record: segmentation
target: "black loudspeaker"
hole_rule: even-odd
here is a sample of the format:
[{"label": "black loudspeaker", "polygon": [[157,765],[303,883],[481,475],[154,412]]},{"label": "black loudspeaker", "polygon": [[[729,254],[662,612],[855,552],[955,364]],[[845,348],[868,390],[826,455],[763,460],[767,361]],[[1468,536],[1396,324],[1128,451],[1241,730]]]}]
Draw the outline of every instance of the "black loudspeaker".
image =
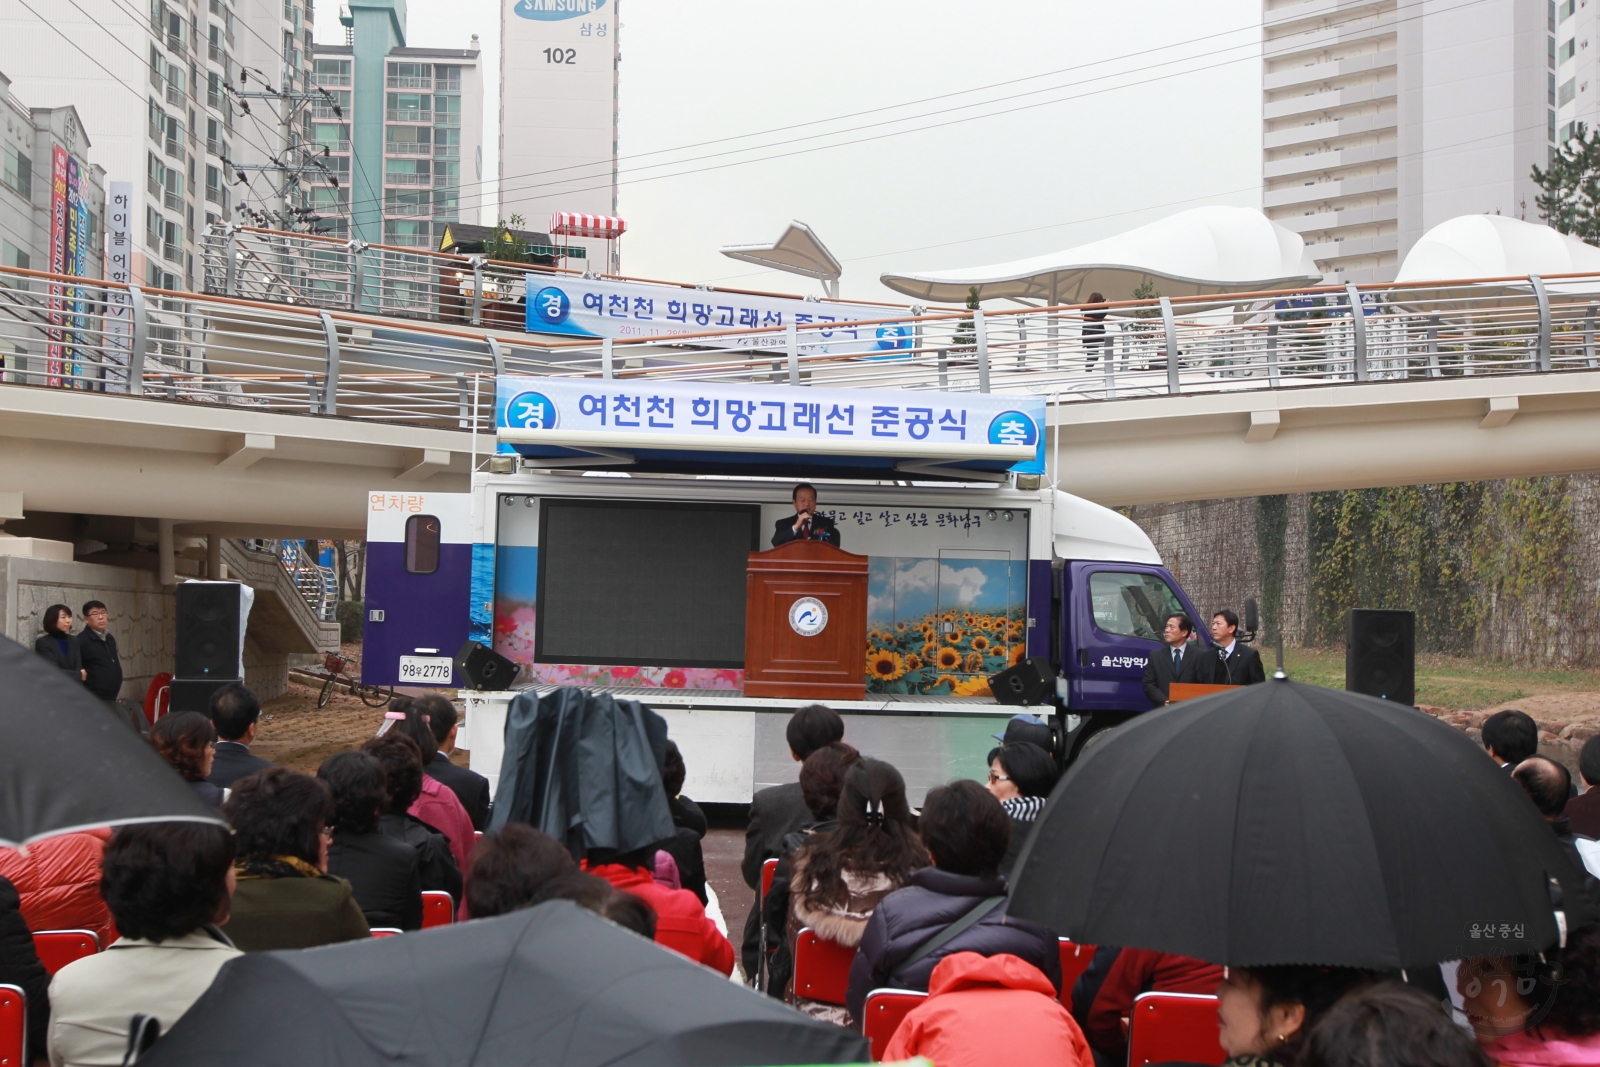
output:
[{"label": "black loudspeaker", "polygon": [[1413,611],[1400,610],[1351,609],[1345,615],[1346,665],[1346,689],[1408,705],[1415,704],[1415,619]]},{"label": "black loudspeaker", "polygon": [[174,677],[184,679],[216,679],[237,680],[241,669],[240,658],[241,586],[233,582],[185,582],[176,587],[176,659]]},{"label": "black loudspeaker", "polygon": [[482,691],[502,691],[508,689],[519,670],[517,664],[480,643],[469,640],[463,645],[454,658],[454,664],[458,682],[463,688]]},{"label": "black loudspeaker", "polygon": [[989,677],[989,685],[998,704],[1036,706],[1046,704],[1054,694],[1056,676],[1045,657],[1031,657],[1014,666]]},{"label": "black loudspeaker", "polygon": [[192,711],[208,715],[210,699],[216,691],[240,680],[232,678],[206,679],[190,679],[174,678],[170,684],[169,703],[169,713]]}]

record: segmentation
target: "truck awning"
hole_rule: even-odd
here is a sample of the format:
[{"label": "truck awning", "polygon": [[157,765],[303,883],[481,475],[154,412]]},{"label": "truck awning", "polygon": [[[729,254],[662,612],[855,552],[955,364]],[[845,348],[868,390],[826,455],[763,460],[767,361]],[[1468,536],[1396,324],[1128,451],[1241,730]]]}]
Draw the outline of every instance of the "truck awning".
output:
[{"label": "truck awning", "polygon": [[497,381],[496,420],[500,448],[554,467],[628,468],[648,472],[884,478],[902,475],[963,480],[1001,480],[1008,471],[1042,474],[1045,408],[1043,397],[583,378],[503,376]]}]

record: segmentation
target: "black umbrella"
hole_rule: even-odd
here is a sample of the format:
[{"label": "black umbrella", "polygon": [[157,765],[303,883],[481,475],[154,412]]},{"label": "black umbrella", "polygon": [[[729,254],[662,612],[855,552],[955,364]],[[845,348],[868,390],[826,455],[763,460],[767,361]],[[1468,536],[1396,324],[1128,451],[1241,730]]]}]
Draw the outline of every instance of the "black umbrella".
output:
[{"label": "black umbrella", "polygon": [[0,637],[0,781],[0,845],[18,845],[78,829],[139,822],[202,821],[227,825],[124,719],[31,650]]},{"label": "black umbrella", "polygon": [[1091,747],[1059,783],[1020,858],[1010,911],[1080,941],[1152,949],[1230,965],[1311,964],[1394,970],[1479,955],[1542,951],[1558,941],[1547,876],[1560,882],[1570,927],[1593,919],[1591,904],[1552,832],[1514,781],[1463,734],[1412,708],[1340,691],[1274,680],[1142,715]]},{"label": "black umbrella", "polygon": [[212,986],[140,1063],[144,1067],[214,1066],[251,1067],[450,1065],[753,1065],[866,1062],[868,1046],[858,1034],[810,1018],[562,900],[524,911],[401,936],[308,950],[250,954],[226,963]]}]

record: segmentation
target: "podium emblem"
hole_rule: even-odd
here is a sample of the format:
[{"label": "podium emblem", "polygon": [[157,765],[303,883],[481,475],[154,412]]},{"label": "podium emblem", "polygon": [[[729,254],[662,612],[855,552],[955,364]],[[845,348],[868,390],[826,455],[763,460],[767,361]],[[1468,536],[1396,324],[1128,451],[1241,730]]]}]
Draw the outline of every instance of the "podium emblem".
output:
[{"label": "podium emblem", "polygon": [[789,610],[788,617],[791,628],[799,635],[807,637],[819,635],[827,626],[828,614],[826,607],[814,597],[803,597],[794,601]]}]

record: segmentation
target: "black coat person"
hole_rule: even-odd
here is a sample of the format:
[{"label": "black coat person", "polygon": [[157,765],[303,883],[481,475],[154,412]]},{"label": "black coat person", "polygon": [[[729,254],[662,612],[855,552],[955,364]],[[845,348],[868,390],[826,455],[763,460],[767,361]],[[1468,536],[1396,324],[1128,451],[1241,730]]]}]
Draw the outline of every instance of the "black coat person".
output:
[{"label": "black coat person", "polygon": [[113,701],[117,699],[123,680],[123,673],[115,637],[107,631],[98,631],[86,626],[76,637],[82,668],[86,673],[85,687],[98,698],[107,701]]},{"label": "black coat person", "polygon": [[1231,651],[1218,647],[1206,650],[1201,655],[1195,682],[1224,685],[1250,685],[1264,682],[1266,678],[1260,654],[1257,650],[1241,643],[1235,643]]},{"label": "black coat person", "polygon": [[1196,642],[1191,641],[1183,645],[1181,658],[1175,667],[1173,647],[1164,643],[1152,651],[1143,678],[1143,690],[1153,707],[1160,707],[1169,702],[1171,683],[1193,683],[1199,681],[1198,673],[1209,651]]},{"label": "black coat person", "polygon": [[840,548],[840,534],[832,518],[816,513],[816,489],[808,483],[800,483],[792,489],[791,499],[796,509],[795,514],[776,522],[771,544],[776,547],[794,540],[810,540],[823,541]]},{"label": "black coat person", "polygon": [[77,636],[71,633],[72,612],[66,605],[58,604],[47,607],[42,618],[42,632],[33,645],[35,652],[73,681],[82,683],[83,678],[83,666]]}]

